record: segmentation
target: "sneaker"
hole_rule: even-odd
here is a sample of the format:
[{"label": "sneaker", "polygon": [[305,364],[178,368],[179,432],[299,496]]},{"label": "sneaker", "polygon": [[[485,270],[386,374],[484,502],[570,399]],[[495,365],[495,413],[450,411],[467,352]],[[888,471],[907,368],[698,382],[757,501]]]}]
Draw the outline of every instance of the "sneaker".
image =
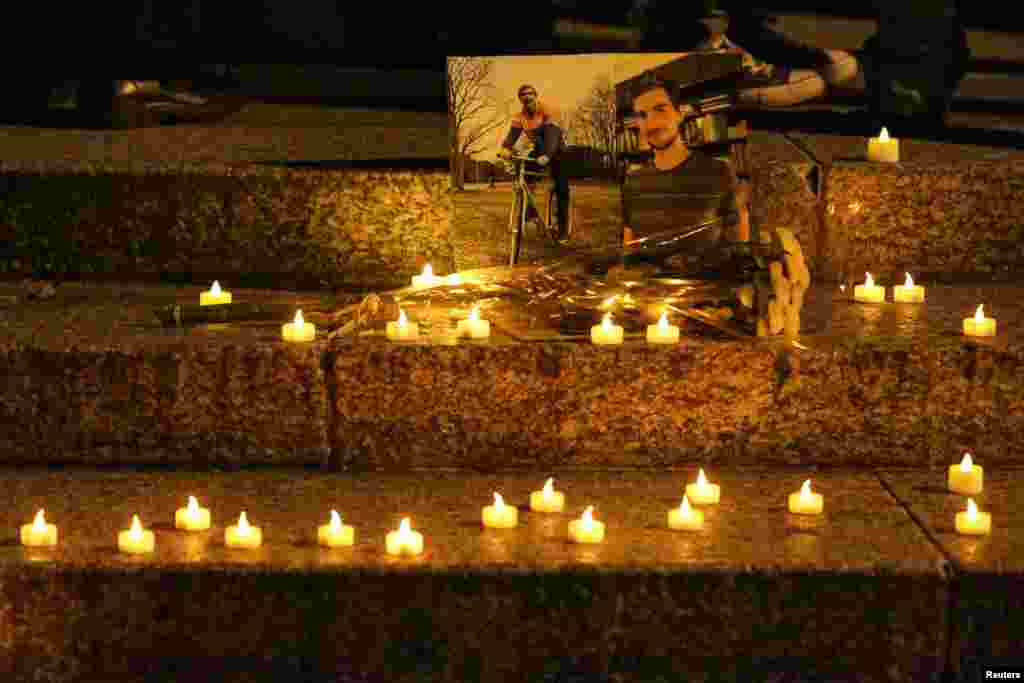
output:
[{"label": "sneaker", "polygon": [[724,35],[716,35],[698,44],[697,49],[701,50],[739,52],[742,58],[742,68],[744,75],[744,81],[748,81],[761,84],[772,84],[776,82],[783,83],[787,80],[776,66],[756,58],[748,51],[735,43]]}]

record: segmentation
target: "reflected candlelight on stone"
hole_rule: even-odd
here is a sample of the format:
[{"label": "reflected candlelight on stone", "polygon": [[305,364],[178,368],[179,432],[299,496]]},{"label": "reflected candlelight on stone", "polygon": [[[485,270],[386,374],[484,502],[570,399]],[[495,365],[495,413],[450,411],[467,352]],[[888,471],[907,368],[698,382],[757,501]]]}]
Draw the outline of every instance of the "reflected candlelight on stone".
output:
[{"label": "reflected candlelight on stone", "polygon": [[40,509],[37,513],[32,524],[22,525],[20,530],[21,544],[27,546],[38,547],[57,546],[57,529],[55,525],[46,523],[44,515],[44,510]]}]

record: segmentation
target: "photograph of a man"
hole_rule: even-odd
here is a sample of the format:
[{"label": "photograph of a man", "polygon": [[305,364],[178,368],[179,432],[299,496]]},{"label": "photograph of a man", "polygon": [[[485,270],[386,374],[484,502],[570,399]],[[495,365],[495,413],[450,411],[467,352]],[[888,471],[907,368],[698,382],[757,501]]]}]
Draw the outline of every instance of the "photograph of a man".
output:
[{"label": "photograph of a man", "polygon": [[690,108],[680,100],[680,89],[677,83],[650,75],[639,81],[632,91],[633,118],[637,123],[641,135],[653,152],[653,163],[631,168],[624,178],[622,189],[623,244],[669,230],[680,232],[718,219],[702,237],[710,242],[720,239],[749,240],[747,224],[741,219],[735,172],[729,164],[698,149],[689,149],[680,128]]},{"label": "photograph of a man", "polygon": [[[565,241],[568,234],[569,206],[571,188],[566,169],[562,159],[562,152],[565,146],[563,132],[555,122],[552,111],[540,101],[537,91],[532,85],[524,84],[518,89],[517,96],[522,108],[513,118],[499,155],[504,158],[510,157],[521,135],[525,133],[534,147],[528,155],[537,161],[527,165],[527,170],[537,172],[549,167],[554,181],[554,191],[558,197],[557,217],[559,240]],[[526,217],[529,221],[537,218],[537,211],[530,205]],[[528,176],[527,181],[532,191],[536,184],[536,176]]]}]

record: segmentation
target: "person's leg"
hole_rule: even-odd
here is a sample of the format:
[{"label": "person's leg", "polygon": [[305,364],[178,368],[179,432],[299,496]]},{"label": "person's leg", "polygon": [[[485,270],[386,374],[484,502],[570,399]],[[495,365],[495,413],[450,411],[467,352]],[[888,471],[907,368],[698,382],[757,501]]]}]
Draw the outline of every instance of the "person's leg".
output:
[{"label": "person's leg", "polygon": [[554,191],[558,199],[557,210],[557,215],[559,238],[564,239],[568,237],[569,219],[569,211],[571,195],[571,190],[566,167],[560,156],[556,156],[550,164],[554,183]]}]

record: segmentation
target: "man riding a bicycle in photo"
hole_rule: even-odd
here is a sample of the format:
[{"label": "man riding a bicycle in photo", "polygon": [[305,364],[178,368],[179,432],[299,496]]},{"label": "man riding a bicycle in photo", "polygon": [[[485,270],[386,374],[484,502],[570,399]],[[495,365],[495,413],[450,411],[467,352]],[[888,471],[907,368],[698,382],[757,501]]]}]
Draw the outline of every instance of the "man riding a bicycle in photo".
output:
[{"label": "man riding a bicycle in photo", "polygon": [[[522,105],[522,110],[513,118],[509,132],[504,141],[499,156],[506,159],[512,155],[514,147],[524,130],[534,148],[528,155],[537,162],[528,166],[526,170],[539,171],[550,166],[554,182],[554,191],[557,196],[557,219],[559,239],[564,241],[568,238],[570,188],[567,170],[562,162],[561,152],[564,146],[562,130],[554,122],[551,110],[539,101],[536,89],[529,85],[522,85],[518,91],[518,97]],[[527,220],[533,220],[538,217],[535,209],[531,205],[528,209]],[[532,190],[535,176],[531,176],[528,182]]]}]

